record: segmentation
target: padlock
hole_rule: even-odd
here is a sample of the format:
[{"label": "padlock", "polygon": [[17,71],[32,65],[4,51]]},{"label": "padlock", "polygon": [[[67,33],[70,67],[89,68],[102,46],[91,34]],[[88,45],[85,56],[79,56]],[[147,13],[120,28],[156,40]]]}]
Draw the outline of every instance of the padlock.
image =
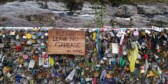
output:
[{"label": "padlock", "polygon": [[149,71],[147,75],[147,77],[156,77],[156,75],[152,72],[154,71]]},{"label": "padlock", "polygon": [[141,31],[140,34],[143,38],[146,38],[146,34],[145,31]]},{"label": "padlock", "polygon": [[8,73],[10,69],[8,66],[5,66],[3,69],[3,73]]},{"label": "padlock", "polygon": [[143,66],[141,66],[140,69],[140,73],[145,73],[145,69],[144,71],[145,67]]},{"label": "padlock", "polygon": [[18,31],[19,36],[23,37],[21,36],[25,35],[25,31],[23,30],[19,30],[21,31]]},{"label": "padlock", "polygon": [[17,45],[16,47],[15,45],[15,51],[17,52],[21,51],[21,46]]},{"label": "padlock", "polygon": [[31,44],[32,46],[32,40],[29,40],[25,43],[30,46]]},{"label": "padlock", "polygon": [[16,32],[15,30],[11,30],[10,33],[11,36],[13,36],[17,33]]},{"label": "padlock", "polygon": [[35,44],[36,42],[36,40],[32,40],[34,39],[31,40],[32,44]]},{"label": "padlock", "polygon": [[24,62],[24,66],[23,64],[24,67],[28,67],[28,62]]},{"label": "padlock", "polygon": [[139,31],[135,30],[133,33],[134,36],[139,36]]},{"label": "padlock", "polygon": [[40,36],[42,37],[39,39],[44,39],[45,38],[44,34]]},{"label": "padlock", "polygon": [[81,84],[85,84],[85,82],[84,78],[81,78],[80,83]]},{"label": "padlock", "polygon": [[109,79],[113,78],[112,77],[110,74],[106,74],[106,78]]},{"label": "padlock", "polygon": [[35,55],[38,55],[40,52],[36,49],[34,52]]},{"label": "padlock", "polygon": [[15,42],[15,39],[10,39],[10,42],[13,43]]},{"label": "padlock", "polygon": [[24,55],[23,53],[23,58],[24,60],[28,59],[28,55],[25,53]]},{"label": "padlock", "polygon": [[21,41],[20,44],[21,42],[21,46],[25,46],[26,45],[26,41]]},{"label": "padlock", "polygon": [[37,35],[39,37],[41,37],[43,33],[42,32],[38,32]]},{"label": "padlock", "polygon": [[43,41],[41,44],[41,49],[45,49],[46,47],[46,46]]},{"label": "padlock", "polygon": [[126,60],[122,57],[120,57],[120,63],[119,63],[121,68],[123,68],[126,62]]},{"label": "padlock", "polygon": [[156,45],[156,52],[160,53],[158,52],[160,52],[160,48],[159,45]]},{"label": "padlock", "polygon": [[32,75],[30,74],[25,78],[28,80],[32,80]]},{"label": "padlock", "polygon": [[15,43],[17,46],[21,46],[21,42],[19,41],[15,41]]},{"label": "padlock", "polygon": [[29,84],[28,80],[24,79],[23,82],[23,84]]},{"label": "padlock", "polygon": [[39,39],[37,39],[37,43],[40,44],[41,42],[41,40]]},{"label": "padlock", "polygon": [[32,39],[36,40],[37,38],[36,34],[33,34],[32,37]]},{"label": "padlock", "polygon": [[145,30],[145,34],[146,33],[150,35],[152,33],[148,30]]},{"label": "padlock", "polygon": [[45,34],[43,34],[47,37],[48,36],[48,32],[45,32]]},{"label": "padlock", "polygon": [[27,39],[31,39],[32,38],[32,34],[28,33],[27,32],[26,37]]},{"label": "padlock", "polygon": [[20,75],[16,75],[15,77],[15,81],[19,83],[20,83],[21,76]]},{"label": "padlock", "polygon": [[94,74],[95,79],[96,78],[99,77],[99,72],[97,70]]},{"label": "padlock", "polygon": [[21,37],[24,39],[28,39],[27,38],[25,35]]}]

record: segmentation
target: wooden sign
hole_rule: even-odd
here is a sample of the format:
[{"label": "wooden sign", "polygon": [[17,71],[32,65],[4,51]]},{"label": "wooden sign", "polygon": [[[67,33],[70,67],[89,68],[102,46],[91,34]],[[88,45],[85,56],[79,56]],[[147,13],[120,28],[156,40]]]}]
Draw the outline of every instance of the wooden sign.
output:
[{"label": "wooden sign", "polygon": [[48,32],[48,54],[64,54],[79,55],[85,55],[85,32],[83,31],[75,31],[71,30],[55,29],[50,29]]}]

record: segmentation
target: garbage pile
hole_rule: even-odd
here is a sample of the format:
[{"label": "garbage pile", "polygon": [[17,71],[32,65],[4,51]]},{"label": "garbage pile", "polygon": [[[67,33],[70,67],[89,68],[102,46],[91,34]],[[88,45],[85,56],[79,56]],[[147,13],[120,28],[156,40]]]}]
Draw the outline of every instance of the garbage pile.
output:
[{"label": "garbage pile", "polygon": [[11,29],[4,29],[0,30],[0,84],[151,84],[168,84],[168,29],[163,29],[159,30],[155,29],[110,29],[106,30],[102,29],[96,29],[94,32],[89,29],[85,30],[86,36],[85,56],[71,55],[50,55],[47,53],[48,35],[48,29],[26,30],[24,28],[19,30]]}]

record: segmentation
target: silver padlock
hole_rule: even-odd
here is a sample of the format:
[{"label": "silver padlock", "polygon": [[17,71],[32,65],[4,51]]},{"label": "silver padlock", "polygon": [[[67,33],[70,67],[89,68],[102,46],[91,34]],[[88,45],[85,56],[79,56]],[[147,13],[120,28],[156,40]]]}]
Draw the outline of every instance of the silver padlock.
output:
[{"label": "silver padlock", "polygon": [[33,34],[32,37],[32,39],[35,39],[33,40],[37,39],[37,35],[35,34]]},{"label": "silver padlock", "polygon": [[25,43],[28,45],[32,45],[32,40],[29,40]]},{"label": "silver padlock", "polygon": [[19,40],[20,38],[19,34],[16,35],[16,40]]}]

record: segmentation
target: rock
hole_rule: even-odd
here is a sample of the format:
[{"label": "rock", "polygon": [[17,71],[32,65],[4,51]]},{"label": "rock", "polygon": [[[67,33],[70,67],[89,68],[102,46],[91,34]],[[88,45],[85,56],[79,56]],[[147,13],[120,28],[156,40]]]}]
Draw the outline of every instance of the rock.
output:
[{"label": "rock", "polygon": [[[95,9],[96,7],[96,10],[100,11],[100,4],[99,6],[95,6],[90,3],[86,2],[82,5],[79,6],[83,6],[82,10],[75,10],[74,15],[70,15],[66,14],[70,11],[68,11],[65,3],[52,1],[48,1],[47,6],[48,4],[48,9],[41,8],[42,2],[44,5],[43,1],[27,1],[23,2],[15,1],[14,2],[10,2],[2,5],[0,5],[0,25],[3,26],[48,26],[69,27],[84,27],[82,26],[91,27],[97,27],[96,22]],[[168,5],[156,4],[158,5],[139,5],[135,6],[131,5],[121,5],[118,7],[112,7],[111,5],[107,5],[103,6],[103,21],[104,25],[108,25],[111,26],[111,23],[115,22],[116,23],[121,26],[126,27],[132,27],[130,26],[137,27],[144,27],[150,25],[157,25],[161,26],[160,24],[162,24],[162,26],[166,26],[168,24],[167,21],[168,9]],[[124,17],[129,17],[127,18],[122,18]],[[152,14],[153,15],[148,15],[148,14]],[[140,14],[137,13],[142,13]]]},{"label": "rock", "polygon": [[111,24],[115,24],[114,23],[118,25],[123,27],[127,27],[131,26],[131,21],[128,19],[117,17],[113,17],[110,22]]},{"label": "rock", "polygon": [[137,6],[138,10],[138,13],[143,14],[162,14],[164,12],[156,6],[151,6],[143,5],[139,5]]},{"label": "rock", "polygon": [[164,13],[168,13],[168,6],[165,6],[163,7]]},{"label": "rock", "polygon": [[168,27],[168,20],[167,16],[161,15],[155,15],[151,20],[152,23],[151,24],[155,26],[162,27]]},{"label": "rock", "polygon": [[58,2],[56,2],[51,1],[47,3],[48,7],[48,9],[60,11],[65,11],[66,9],[67,11],[66,6],[64,3],[60,2],[56,3]]},{"label": "rock", "polygon": [[0,17],[0,22],[3,21],[7,21],[9,19],[6,17]]},{"label": "rock", "polygon": [[129,18],[125,18],[115,17],[111,20],[111,23],[116,23],[120,26],[125,27],[137,27],[138,28],[150,26],[150,22],[148,18],[142,15],[136,14],[138,15],[134,15]]},{"label": "rock", "polygon": [[129,17],[136,14],[137,14],[137,8],[135,6],[129,5],[121,5],[120,7],[119,5],[116,15],[119,16]]},{"label": "rock", "polygon": [[21,27],[25,26],[36,27],[41,25],[38,23],[32,23],[22,19],[16,17],[14,18],[11,19],[11,17],[9,20],[2,22],[0,22],[0,26],[7,26],[16,27],[17,26],[18,27],[23,26]]},{"label": "rock", "polygon": [[23,18],[27,20],[28,21],[55,21],[55,15],[53,14],[45,14],[41,15],[33,15],[21,16],[21,18]]},{"label": "rock", "polygon": [[158,9],[159,9],[164,13],[168,13],[168,6],[164,5],[160,5],[159,7],[158,5]]},{"label": "rock", "polygon": [[154,16],[155,17],[151,20],[158,22],[168,23],[168,18],[165,16],[161,15],[158,15]]},{"label": "rock", "polygon": [[133,15],[135,16],[131,16],[130,18],[132,26],[139,27],[145,27],[149,25],[150,23],[150,22],[147,17],[146,17],[142,15]]},{"label": "rock", "polygon": [[153,25],[161,27],[168,27],[168,20],[167,16],[160,15],[156,15],[151,19],[153,20],[151,20]]},{"label": "rock", "polygon": [[105,15],[114,16],[115,16],[118,10],[118,8],[116,7],[112,7],[107,5],[104,13]]},{"label": "rock", "polygon": [[93,7],[90,3],[86,2],[83,4],[83,8],[92,8]]},{"label": "rock", "polygon": [[91,4],[87,2],[83,4],[83,7],[81,13],[84,14],[94,14],[95,12],[95,10],[93,9]]}]

